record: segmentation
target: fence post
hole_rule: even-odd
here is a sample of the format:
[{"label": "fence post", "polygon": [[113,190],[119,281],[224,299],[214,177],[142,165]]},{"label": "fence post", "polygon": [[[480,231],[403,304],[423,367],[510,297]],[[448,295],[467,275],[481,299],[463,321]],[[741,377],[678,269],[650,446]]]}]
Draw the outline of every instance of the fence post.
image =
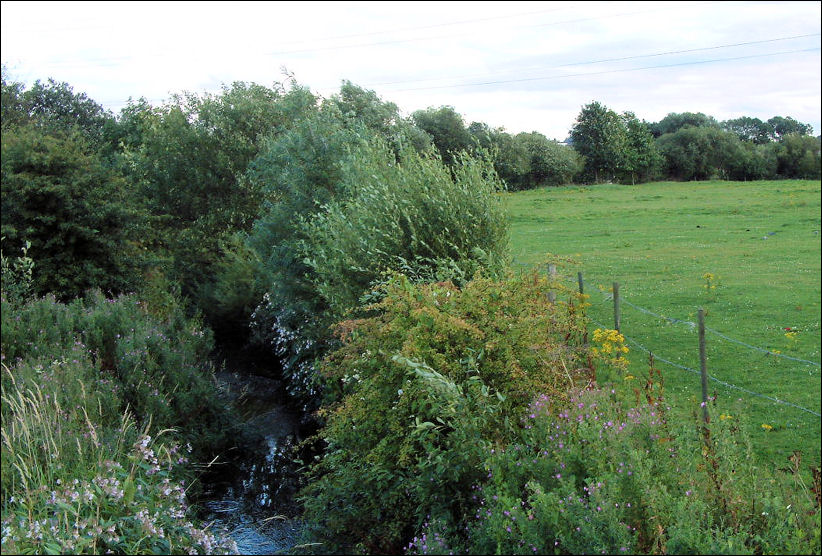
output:
[{"label": "fence post", "polygon": [[699,347],[700,361],[701,381],[702,397],[703,419],[704,423],[709,423],[709,419],[707,403],[707,372],[706,349],[705,335],[704,314],[704,308],[698,309],[698,329]]},{"label": "fence post", "polygon": [[[556,264],[548,264],[549,277],[550,282],[554,282],[557,274],[556,268]],[[548,300],[550,303],[554,303],[556,299],[556,295],[553,290],[549,290],[548,295]]]},{"label": "fence post", "polygon": [[614,282],[613,285],[614,316],[614,321],[615,329],[618,333],[620,330],[620,321],[621,315],[620,315],[619,292],[619,286],[618,282]]},{"label": "fence post", "polygon": [[[583,297],[584,293],[583,280],[582,272],[578,272],[578,286],[580,297],[580,309],[584,318],[585,312],[585,301]],[[584,328],[583,335],[583,345],[587,348],[589,344],[588,337],[587,323]]]}]

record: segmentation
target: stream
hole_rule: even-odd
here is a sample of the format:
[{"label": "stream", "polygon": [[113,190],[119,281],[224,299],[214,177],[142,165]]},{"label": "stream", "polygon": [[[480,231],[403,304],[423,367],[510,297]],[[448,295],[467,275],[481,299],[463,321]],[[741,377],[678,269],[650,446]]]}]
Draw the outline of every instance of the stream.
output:
[{"label": "stream", "polygon": [[242,422],[242,431],[238,436],[238,450],[218,459],[215,472],[208,474],[203,480],[205,486],[202,498],[198,501],[203,519],[227,530],[238,547],[239,554],[270,554],[287,553],[300,542],[302,531],[298,507],[294,500],[297,489],[298,468],[291,448],[314,432],[310,423],[299,410],[289,406],[282,379],[276,378],[279,370],[277,364],[253,351],[222,353],[220,369],[215,374],[219,388],[238,413]]}]

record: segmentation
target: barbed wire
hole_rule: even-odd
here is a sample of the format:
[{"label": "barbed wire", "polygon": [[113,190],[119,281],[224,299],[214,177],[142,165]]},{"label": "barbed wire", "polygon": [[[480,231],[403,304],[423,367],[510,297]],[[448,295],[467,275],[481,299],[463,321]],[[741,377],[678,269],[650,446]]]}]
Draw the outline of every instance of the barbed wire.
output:
[{"label": "barbed wire", "polygon": [[[822,368],[822,364],[818,362],[801,358],[794,357],[776,352],[768,349],[752,345],[743,341],[732,338],[718,331],[706,326],[705,331],[716,335],[726,340],[759,352],[776,357],[803,363]],[[635,304],[620,296],[620,302],[633,308],[643,313],[647,314],[674,324],[683,324],[688,326],[693,329],[697,326],[695,322],[661,315],[641,306]],[[613,297],[612,293],[603,292],[603,301],[611,300]],[[576,281],[571,277],[565,277],[570,281]]]},{"label": "barbed wire", "polygon": [[[792,407],[822,418],[822,414],[796,404],[757,392],[740,387],[717,378],[708,374],[707,377],[711,380],[731,389],[737,390],[751,395],[767,399],[776,403]],[[700,371],[676,363],[666,359],[651,351],[646,348],[640,343],[621,332],[624,338],[632,345],[649,354],[653,354],[654,360],[662,362],[697,375],[701,375]],[[593,319],[589,319],[595,324],[603,328],[607,328],[607,326]]]}]

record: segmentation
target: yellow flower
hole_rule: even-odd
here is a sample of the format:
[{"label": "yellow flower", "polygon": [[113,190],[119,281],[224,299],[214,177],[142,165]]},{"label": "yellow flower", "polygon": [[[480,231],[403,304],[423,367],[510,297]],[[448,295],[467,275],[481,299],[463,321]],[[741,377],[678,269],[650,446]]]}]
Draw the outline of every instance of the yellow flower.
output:
[{"label": "yellow flower", "polygon": [[629,374],[624,377],[625,382],[626,381],[635,379],[635,377],[634,376]]},{"label": "yellow flower", "polygon": [[761,426],[765,431],[769,431],[773,429],[774,428],[770,425],[766,424],[762,424]]},{"label": "yellow flower", "polygon": [[720,415],[720,420],[729,420],[734,418],[731,415],[725,414],[724,413]]}]

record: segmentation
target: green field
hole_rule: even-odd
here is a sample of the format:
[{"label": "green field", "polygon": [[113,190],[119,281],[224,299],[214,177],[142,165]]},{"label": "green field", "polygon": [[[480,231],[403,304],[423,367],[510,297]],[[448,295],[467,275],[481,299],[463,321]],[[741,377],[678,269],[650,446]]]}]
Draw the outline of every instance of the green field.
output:
[{"label": "green field", "polygon": [[[728,414],[750,432],[756,453],[781,468],[793,450],[802,450],[803,462],[820,464],[820,181],[761,181],[757,182],[703,182],[559,187],[505,194],[511,221],[511,244],[515,268],[545,263],[548,254],[575,261],[559,268],[574,289],[578,271],[583,273],[586,294],[590,294],[592,326],[614,328],[613,301],[609,298],[612,284],[618,281],[621,303],[621,331],[629,340],[629,374],[639,378],[605,377],[629,389],[647,374],[647,354],[642,348],[653,352],[664,375],[666,393],[677,418],[685,419],[698,410],[701,394],[700,377],[687,369],[699,370],[698,331],[686,322],[696,322],[698,307],[706,309],[706,327],[747,346],[740,345],[710,331],[706,334],[708,375],[737,388],[710,380],[709,393],[718,397],[712,418]],[[710,290],[704,274],[714,274]],[[798,332],[786,337],[787,328]]]}]

